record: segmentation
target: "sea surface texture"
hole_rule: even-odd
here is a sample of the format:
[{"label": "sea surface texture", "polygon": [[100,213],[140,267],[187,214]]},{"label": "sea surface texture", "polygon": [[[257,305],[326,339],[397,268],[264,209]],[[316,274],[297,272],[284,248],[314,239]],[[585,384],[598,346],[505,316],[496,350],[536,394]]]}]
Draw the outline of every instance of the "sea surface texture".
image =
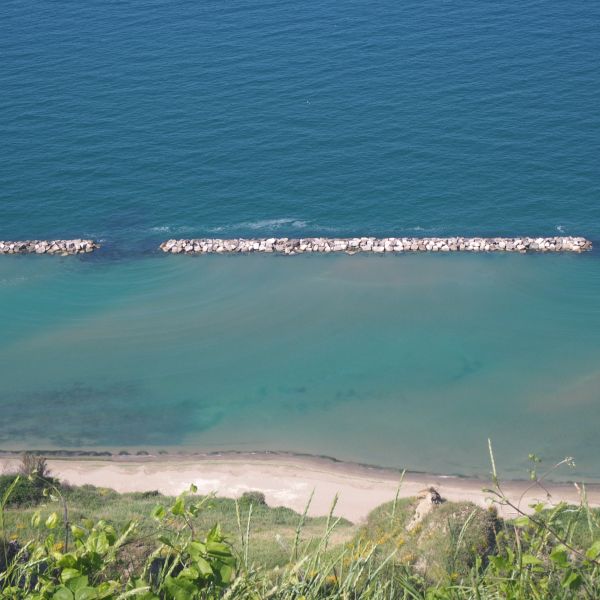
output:
[{"label": "sea surface texture", "polygon": [[600,244],[600,3],[589,1],[354,1],[288,2],[3,0],[0,11],[0,239],[95,238],[104,247],[87,257],[0,256],[0,448],[82,448],[193,450],[290,450],[396,467],[457,474],[487,474],[487,437],[493,439],[502,473],[525,476],[528,452],[539,454],[546,463],[573,454],[579,475],[600,480],[600,254],[527,256],[162,256],[156,246],[170,237],[580,235]]}]

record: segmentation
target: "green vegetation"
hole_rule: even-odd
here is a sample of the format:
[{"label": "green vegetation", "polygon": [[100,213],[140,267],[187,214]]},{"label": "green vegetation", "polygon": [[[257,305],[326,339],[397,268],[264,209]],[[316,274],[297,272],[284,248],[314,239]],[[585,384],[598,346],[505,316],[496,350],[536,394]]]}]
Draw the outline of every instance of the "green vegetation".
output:
[{"label": "green vegetation", "polygon": [[376,545],[378,556],[383,558],[394,553],[393,563],[397,565],[409,567],[430,583],[448,583],[468,577],[479,557],[483,559],[496,551],[496,536],[502,529],[502,522],[498,519],[496,509],[486,510],[467,502],[445,503],[430,512],[412,528],[407,528],[414,513],[417,502],[415,498],[395,502],[382,505],[370,514],[366,524],[360,528],[358,538],[360,542],[370,542]]},{"label": "green vegetation", "polygon": [[[284,508],[269,508],[259,492],[247,493],[237,501],[197,495],[195,487],[175,499],[153,492],[126,494],[89,486],[71,487],[50,479],[46,470],[27,463],[21,471],[31,468],[31,474],[3,476],[0,510],[0,598],[37,600],[142,599],[180,600],[205,598],[366,599],[403,598],[416,600],[600,598],[600,528],[598,511],[589,508],[583,500],[580,506],[534,506],[532,513],[508,522],[499,518],[494,507],[486,511],[467,502],[431,504],[430,497],[403,499],[384,504],[371,513],[366,523],[358,527],[334,516],[335,503],[328,517],[313,519]],[[489,491],[499,505],[508,505],[519,515],[519,507],[509,502],[494,472],[494,487]],[[541,482],[534,471],[531,484]]]},{"label": "green vegetation", "polygon": [[[56,483],[48,472],[45,458],[40,456],[36,456],[30,453],[24,453],[19,471],[22,477],[14,484],[15,475],[0,475],[0,498],[7,494],[7,504],[15,506],[34,505],[41,501],[44,495],[44,491],[48,486]],[[11,494],[6,493],[12,485]]]},{"label": "green vegetation", "polygon": [[[101,520],[110,524],[117,530],[124,530],[131,521],[136,521],[135,534],[128,545],[129,558],[139,566],[156,547],[157,521],[152,514],[157,505],[171,506],[177,498],[164,496],[155,491],[120,494],[111,489],[88,486],[73,487],[64,484],[58,488],[60,497],[56,492],[52,494],[58,502],[53,502],[49,496],[36,493],[18,504],[10,503],[4,514],[5,530],[10,533],[8,537],[20,540],[38,539],[41,530],[35,524],[34,516],[39,514],[39,518],[42,523],[55,511],[62,512],[59,500],[64,500],[68,508],[68,521],[72,524]],[[290,550],[293,544],[299,516],[293,510],[283,507],[268,508],[261,493],[252,492],[243,495],[238,502],[241,516],[247,517],[251,500],[263,498],[261,502],[252,505],[251,534],[249,552],[255,561],[269,568],[284,565],[289,559]],[[204,502],[202,509],[194,518],[194,528],[199,531],[209,531],[216,522],[226,532],[234,550],[241,551],[235,500],[211,497]],[[314,539],[322,533],[326,518],[306,518],[303,534]],[[336,543],[350,540],[354,532],[353,524],[342,519],[332,537]],[[64,518],[60,518],[54,532],[59,548],[64,535]],[[15,488],[19,489],[22,485],[32,487],[32,482],[21,476]],[[12,483],[14,476],[3,476]],[[44,503],[38,504],[40,496]]]}]

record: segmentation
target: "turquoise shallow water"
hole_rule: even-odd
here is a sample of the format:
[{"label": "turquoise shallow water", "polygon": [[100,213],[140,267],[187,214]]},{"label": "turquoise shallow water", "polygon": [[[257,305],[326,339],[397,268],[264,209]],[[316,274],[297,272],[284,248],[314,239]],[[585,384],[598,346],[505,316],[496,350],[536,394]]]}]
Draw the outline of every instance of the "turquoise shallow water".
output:
[{"label": "turquoise shallow water", "polygon": [[600,315],[597,300],[600,289],[600,262],[594,256],[425,255],[396,257],[157,257],[110,263],[90,260],[23,257],[0,262],[2,314],[12,314],[4,323],[1,348],[3,417],[0,427],[0,447],[154,447],[199,449],[286,450],[332,455],[340,458],[421,470],[468,474],[487,472],[486,439],[491,436],[507,474],[520,475],[529,451],[550,459],[576,455],[580,474],[599,477],[597,424],[600,417]]},{"label": "turquoise shallow water", "polygon": [[262,235],[584,235],[600,243],[600,32],[600,3],[583,0],[425,2],[279,2],[150,0],[62,2],[4,0],[0,8],[0,239],[94,236],[103,242],[99,254],[83,258],[3,257],[0,266],[0,447],[59,446],[276,449],[329,454],[341,458],[416,469],[468,474],[486,471],[486,438],[492,436],[508,472],[521,475],[528,451],[551,458],[575,454],[581,474],[600,478],[596,430],[599,422],[600,259],[597,251],[585,256],[223,257],[158,257],[155,246],[167,237]]}]

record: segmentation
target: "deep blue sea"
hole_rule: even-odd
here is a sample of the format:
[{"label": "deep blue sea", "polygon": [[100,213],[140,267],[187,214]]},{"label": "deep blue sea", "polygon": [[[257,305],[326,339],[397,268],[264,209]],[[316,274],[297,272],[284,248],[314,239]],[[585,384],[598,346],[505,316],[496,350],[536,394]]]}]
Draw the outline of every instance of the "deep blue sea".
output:
[{"label": "deep blue sea", "polygon": [[500,466],[511,476],[524,475],[529,451],[550,461],[574,454],[580,475],[600,480],[600,254],[542,256],[168,257],[157,254],[156,245],[169,237],[404,235],[583,235],[600,244],[600,3],[593,1],[404,1],[288,2],[4,0],[0,6],[0,239],[93,237],[103,244],[102,250],[89,257],[0,257],[0,448],[48,447],[282,450],[326,454],[342,459],[445,473],[486,474],[488,436],[496,445]]}]

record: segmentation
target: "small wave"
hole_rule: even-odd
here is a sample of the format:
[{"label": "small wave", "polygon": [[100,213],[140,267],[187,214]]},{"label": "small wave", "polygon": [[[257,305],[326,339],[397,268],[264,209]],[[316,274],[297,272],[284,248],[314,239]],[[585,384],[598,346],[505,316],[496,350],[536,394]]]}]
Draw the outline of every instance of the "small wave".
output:
[{"label": "small wave", "polygon": [[267,219],[255,221],[249,221],[223,226],[217,226],[208,228],[208,231],[212,233],[217,233],[225,231],[240,230],[275,230],[283,228],[302,229],[308,227],[309,223],[306,221],[300,219],[288,218],[279,218],[275,219]]},{"label": "small wave", "polygon": [[[264,220],[243,222],[226,225],[207,227],[205,230],[211,233],[217,233],[226,231],[247,230],[275,230],[284,228],[301,229],[308,227],[308,222],[297,219],[268,219]],[[151,231],[157,232],[180,233],[186,233],[194,231],[194,228],[185,226],[174,227],[166,226],[151,228]]]},{"label": "small wave", "polygon": [[193,232],[195,228],[188,226],[176,226],[163,225],[159,226],[156,226],[149,228],[149,231],[156,233],[186,233]]},{"label": "small wave", "polygon": [[12,278],[4,278],[0,279],[0,287],[2,288],[9,287],[13,287],[25,283],[29,279],[23,276],[19,276]]},{"label": "small wave", "polygon": [[404,230],[408,232],[421,232],[421,233],[425,232],[430,235],[437,234],[442,234],[443,230],[438,227],[430,227],[414,226],[412,227],[400,228],[401,231]]},{"label": "small wave", "polygon": [[82,232],[84,233],[80,236],[84,239],[89,239],[93,240],[98,243],[103,244],[101,243],[106,243],[107,239],[111,239],[105,234],[94,233],[88,232]]},{"label": "small wave", "polygon": [[271,228],[276,229],[287,226],[298,229],[306,228],[307,222],[302,220],[282,218],[283,219],[272,219],[247,223],[246,226],[250,229],[266,229]]},{"label": "small wave", "polygon": [[563,225],[557,225],[556,227],[557,231],[561,233],[561,234],[565,232],[565,229]]},{"label": "small wave", "polygon": [[[247,221],[223,225],[208,226],[170,225],[160,225],[134,228],[133,233],[142,236],[159,234],[163,236],[175,236],[221,234],[229,232],[232,236],[251,231],[261,231],[267,233],[280,230],[302,230],[308,228],[322,234],[339,231],[337,227],[319,225],[307,220],[292,218],[276,218],[251,221]],[[90,231],[84,236],[101,242],[107,239],[114,239],[111,234],[97,232],[93,235]]]},{"label": "small wave", "polygon": [[443,227],[433,226],[426,227],[420,226],[415,226],[411,228],[408,229],[412,231],[431,232],[441,232],[445,229]]}]

